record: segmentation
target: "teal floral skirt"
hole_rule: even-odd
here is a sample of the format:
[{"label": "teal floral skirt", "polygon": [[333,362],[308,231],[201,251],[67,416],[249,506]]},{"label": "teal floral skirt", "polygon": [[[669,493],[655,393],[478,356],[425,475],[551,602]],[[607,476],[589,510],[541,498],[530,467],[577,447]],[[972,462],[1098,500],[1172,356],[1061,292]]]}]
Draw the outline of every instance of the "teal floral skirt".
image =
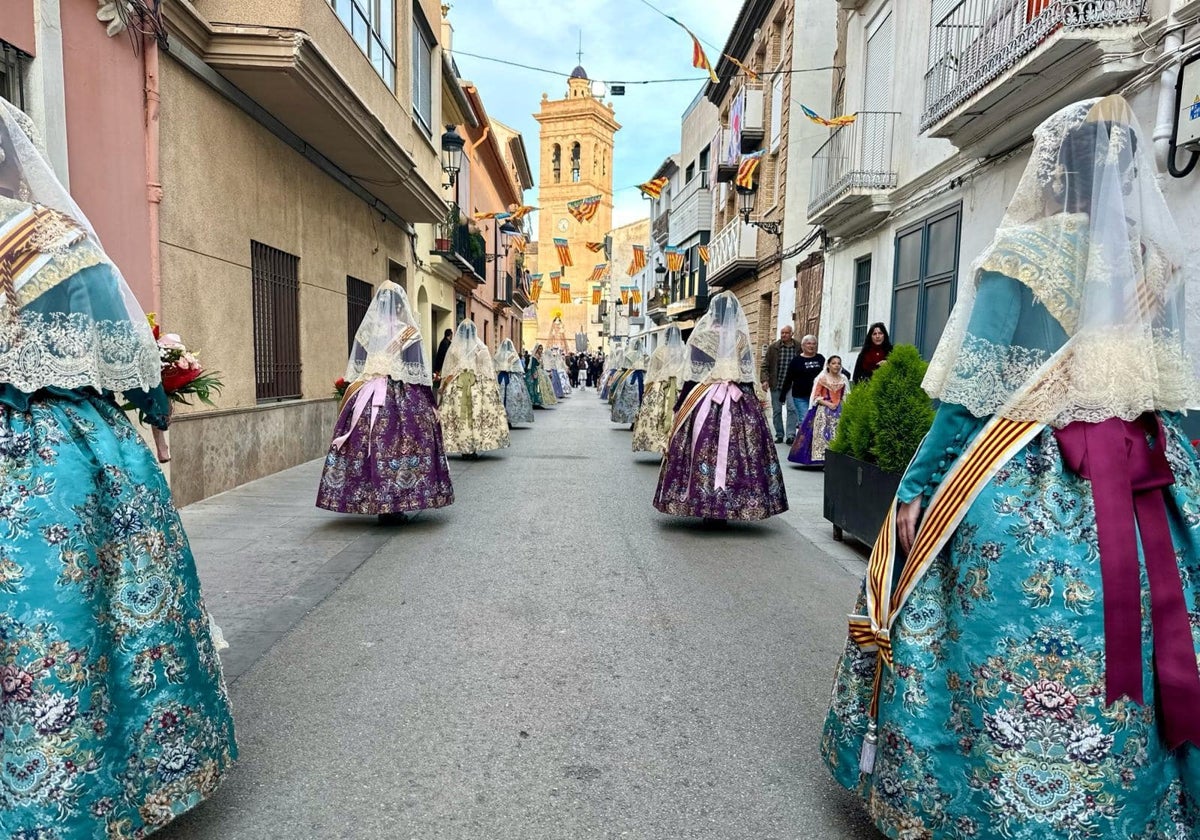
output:
[{"label": "teal floral skirt", "polygon": [[100,395],[39,393],[31,399],[0,386],[0,838],[7,840],[103,840],[145,837],[212,793],[236,757],[233,723],[192,556],[161,470],[122,412]]},{"label": "teal floral skirt", "polygon": [[[876,761],[871,775],[860,774],[860,753],[867,724],[877,657],[849,642],[837,672],[821,748],[836,781],[860,794],[879,829],[894,838],[949,838],[1179,840],[1200,836],[1200,751],[1186,744],[1173,752],[1164,745],[1156,723],[1148,586],[1142,571],[1145,705],[1124,699],[1105,704],[1104,616],[1095,516],[1090,484],[1064,469],[1053,433],[1045,431],[1003,468],[973,504],[950,543],[904,606],[892,635],[895,668],[882,673]],[[1192,446],[1169,418],[1164,418],[1175,485],[1168,490],[1167,507],[1195,641],[1200,640],[1200,474]]]}]

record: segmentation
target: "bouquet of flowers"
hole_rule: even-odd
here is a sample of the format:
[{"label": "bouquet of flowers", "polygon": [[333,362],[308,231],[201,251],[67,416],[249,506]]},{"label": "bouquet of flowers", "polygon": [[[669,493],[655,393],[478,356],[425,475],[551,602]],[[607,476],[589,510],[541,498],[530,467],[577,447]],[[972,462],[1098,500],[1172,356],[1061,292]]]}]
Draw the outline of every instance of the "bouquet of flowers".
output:
[{"label": "bouquet of flowers", "polygon": [[216,372],[206,372],[196,354],[188,349],[177,334],[163,334],[153,312],[147,316],[159,349],[161,364],[162,385],[171,401],[188,405],[192,404],[188,397],[193,395],[204,404],[214,406],[212,396],[221,392],[223,385]]},{"label": "bouquet of flowers", "polygon": [[344,397],[349,384],[344,377],[340,377],[333,382],[334,390],[334,395],[340,399]]}]

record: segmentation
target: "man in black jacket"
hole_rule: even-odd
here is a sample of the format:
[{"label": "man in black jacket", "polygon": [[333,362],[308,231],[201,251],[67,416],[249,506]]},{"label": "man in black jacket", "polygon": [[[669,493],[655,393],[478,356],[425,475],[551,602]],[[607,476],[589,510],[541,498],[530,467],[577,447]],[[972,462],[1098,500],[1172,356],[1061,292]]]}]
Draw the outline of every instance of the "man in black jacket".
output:
[{"label": "man in black jacket", "polygon": [[436,352],[433,364],[433,373],[440,375],[445,357],[451,345],[452,335],[452,330],[448,328],[444,331],[443,337]]}]

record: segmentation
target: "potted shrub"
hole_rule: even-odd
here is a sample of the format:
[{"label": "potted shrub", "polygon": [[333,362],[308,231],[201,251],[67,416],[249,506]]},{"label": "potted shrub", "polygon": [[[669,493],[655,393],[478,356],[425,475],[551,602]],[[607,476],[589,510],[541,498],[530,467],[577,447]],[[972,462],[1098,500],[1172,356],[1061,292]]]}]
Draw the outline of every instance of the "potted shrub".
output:
[{"label": "potted shrub", "polygon": [[441,253],[447,253],[451,252],[453,231],[459,220],[459,211],[456,204],[452,203],[448,206],[446,216],[436,227],[435,244],[435,251]]},{"label": "potted shrub", "polygon": [[852,388],[846,400],[837,433],[825,460],[824,516],[833,523],[835,540],[848,533],[866,544],[873,543],[890,507],[902,475],[932,423],[934,412],[932,402],[920,387],[927,365],[913,345],[898,345],[868,383]]}]

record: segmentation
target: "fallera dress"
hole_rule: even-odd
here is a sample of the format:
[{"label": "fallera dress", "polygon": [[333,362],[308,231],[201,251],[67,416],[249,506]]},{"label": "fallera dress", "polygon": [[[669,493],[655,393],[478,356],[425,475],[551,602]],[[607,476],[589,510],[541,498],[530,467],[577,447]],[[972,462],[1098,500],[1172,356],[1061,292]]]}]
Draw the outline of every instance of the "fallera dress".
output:
[{"label": "fallera dress", "polygon": [[85,840],[146,837],[214,792],[238,755],[229,704],[190,547],[159,465],[112,396],[118,390],[159,428],[166,428],[169,404],[160,384],[160,358],[148,324],[116,267],[106,257],[84,217],[30,142],[26,117],[0,99],[0,141],[7,137],[33,202],[0,197],[0,533],[0,833],[7,840]]},{"label": "fallera dress", "polygon": [[316,506],[344,513],[384,515],[445,507],[455,499],[432,389],[432,380],[416,321],[402,287],[389,281],[381,283],[357,333],[345,377],[351,384],[342,403],[322,473]]},{"label": "fallera dress", "polygon": [[442,380],[438,395],[439,411],[446,451],[467,455],[509,447],[508,418],[502,401],[491,355],[478,337],[474,322],[464,320],[458,327],[444,364]]},{"label": "fallera dress", "polygon": [[623,364],[623,369],[618,375],[610,391],[610,401],[611,405],[610,418],[613,423],[632,424],[643,399],[645,386],[645,371],[647,360],[639,342],[627,350]]},{"label": "fallera dress", "polygon": [[[835,378],[826,371],[816,378],[810,399],[810,407],[800,426],[799,431],[788,455],[788,461],[806,466],[822,466],[825,461],[825,454],[836,433],[841,414],[843,400],[849,389],[849,380],[842,374]],[[832,403],[832,407],[821,404],[817,400],[825,400]]]},{"label": "fallera dress", "polygon": [[745,316],[735,295],[726,291],[713,297],[708,311],[696,326],[688,342],[689,371],[677,405],[668,448],[660,470],[654,505],[659,511],[673,515],[725,520],[761,520],[787,510],[788,504],[778,458],[756,384],[754,363]]},{"label": "fallera dress", "polygon": [[655,350],[651,357],[646,374],[646,384],[642,402],[634,420],[632,447],[634,452],[654,452],[662,456],[666,452],[674,415],[674,409],[687,368],[687,349],[678,327],[672,324],[668,329],[664,344]]},{"label": "fallera dress", "polygon": [[527,424],[534,422],[533,406],[525,378],[524,366],[511,339],[505,339],[500,345],[494,360],[501,397],[510,425]]},{"label": "fallera dress", "polygon": [[543,355],[536,352],[531,357],[531,368],[532,376],[539,397],[534,404],[544,407],[557,405],[558,399],[543,360]]},{"label": "fallera dress", "polygon": [[[1032,160],[997,237],[977,262],[974,283],[961,296],[925,380],[925,389],[943,400],[932,427],[903,478],[896,500],[924,499],[924,516],[908,556],[893,551],[894,519],[879,537],[836,677],[820,750],[836,781],[859,794],[879,829],[891,838],[955,838],[1155,840],[1200,837],[1200,754],[1197,750],[1200,679],[1196,666],[1200,608],[1200,464],[1173,411],[1198,396],[1193,362],[1183,354],[1177,254],[1181,243],[1155,185],[1146,143],[1123,100],[1112,97],[1069,105],[1037,129]],[[1062,170],[1085,176],[1091,196],[1063,181]],[[1041,211],[1045,192],[1066,207]]]}]

